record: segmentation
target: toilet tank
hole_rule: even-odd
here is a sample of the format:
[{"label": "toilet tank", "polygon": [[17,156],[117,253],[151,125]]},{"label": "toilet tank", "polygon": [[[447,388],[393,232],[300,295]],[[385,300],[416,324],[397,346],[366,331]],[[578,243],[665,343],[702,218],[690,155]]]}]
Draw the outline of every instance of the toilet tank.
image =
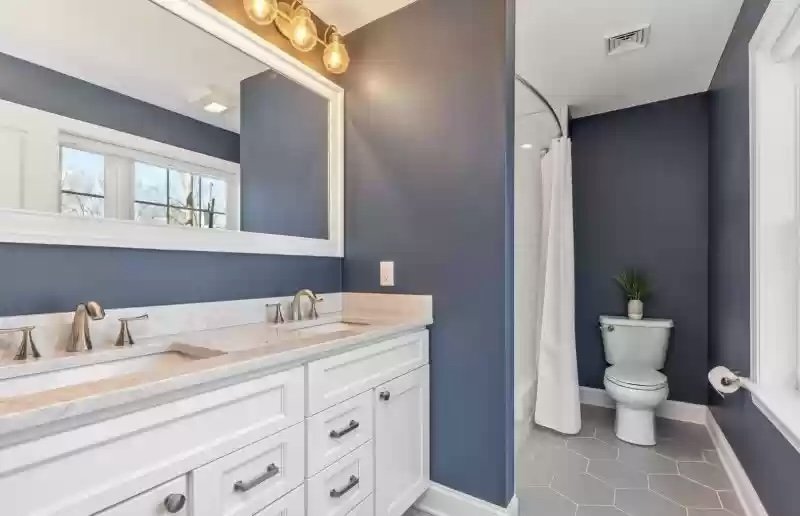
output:
[{"label": "toilet tank", "polygon": [[599,316],[600,328],[604,346],[606,361],[612,365],[623,363],[640,365],[659,370],[664,367],[670,334],[673,327],[673,321],[664,319],[649,319],[635,320],[624,317]]}]

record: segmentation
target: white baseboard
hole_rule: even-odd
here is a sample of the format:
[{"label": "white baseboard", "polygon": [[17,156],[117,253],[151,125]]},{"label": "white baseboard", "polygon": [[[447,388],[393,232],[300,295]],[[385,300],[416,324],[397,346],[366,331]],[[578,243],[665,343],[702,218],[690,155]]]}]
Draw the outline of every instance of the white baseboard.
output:
[{"label": "white baseboard", "polygon": [[432,516],[518,516],[518,505],[517,496],[513,497],[507,508],[498,506],[436,483],[432,483],[424,495],[415,503],[415,508]]},{"label": "white baseboard", "polygon": [[731,480],[735,491],[747,516],[769,516],[761,502],[759,497],[742,466],[710,410],[707,413],[706,425],[719,456],[723,467]]},{"label": "white baseboard", "polygon": [[[707,415],[709,411],[707,406],[671,400],[667,400],[658,407],[656,413],[658,417],[693,423],[706,425]],[[607,395],[604,389],[586,387],[580,386],[580,399],[583,404],[614,408],[615,404],[613,400]]]}]

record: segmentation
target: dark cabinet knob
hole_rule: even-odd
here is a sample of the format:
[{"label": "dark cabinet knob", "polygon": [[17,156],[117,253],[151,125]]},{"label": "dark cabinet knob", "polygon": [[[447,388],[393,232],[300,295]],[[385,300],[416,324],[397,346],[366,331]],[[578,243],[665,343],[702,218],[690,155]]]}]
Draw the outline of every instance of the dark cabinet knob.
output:
[{"label": "dark cabinet knob", "polygon": [[390,399],[391,395],[389,391],[384,391],[379,394],[379,396],[380,400],[384,401],[388,401]]},{"label": "dark cabinet knob", "polygon": [[186,495],[174,493],[167,496],[164,501],[164,505],[168,513],[177,513],[183,509],[185,505],[186,501]]}]

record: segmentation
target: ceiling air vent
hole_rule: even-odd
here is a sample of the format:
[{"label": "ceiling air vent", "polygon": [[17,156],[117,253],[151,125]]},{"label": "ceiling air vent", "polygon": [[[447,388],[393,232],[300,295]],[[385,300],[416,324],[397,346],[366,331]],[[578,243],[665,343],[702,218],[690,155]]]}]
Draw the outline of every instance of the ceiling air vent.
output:
[{"label": "ceiling air vent", "polygon": [[636,30],[606,37],[606,46],[608,55],[616,55],[631,51],[645,48],[649,42],[650,32],[650,25],[646,25]]}]

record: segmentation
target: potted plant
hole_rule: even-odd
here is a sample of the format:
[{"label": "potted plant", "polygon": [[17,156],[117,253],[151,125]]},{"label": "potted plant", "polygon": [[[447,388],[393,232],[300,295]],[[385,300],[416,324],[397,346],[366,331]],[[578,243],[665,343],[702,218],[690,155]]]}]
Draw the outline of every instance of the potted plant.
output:
[{"label": "potted plant", "polygon": [[650,292],[649,286],[644,275],[634,269],[629,269],[619,274],[615,279],[626,295],[628,302],[628,318],[638,320],[643,319],[643,302],[649,296]]}]

